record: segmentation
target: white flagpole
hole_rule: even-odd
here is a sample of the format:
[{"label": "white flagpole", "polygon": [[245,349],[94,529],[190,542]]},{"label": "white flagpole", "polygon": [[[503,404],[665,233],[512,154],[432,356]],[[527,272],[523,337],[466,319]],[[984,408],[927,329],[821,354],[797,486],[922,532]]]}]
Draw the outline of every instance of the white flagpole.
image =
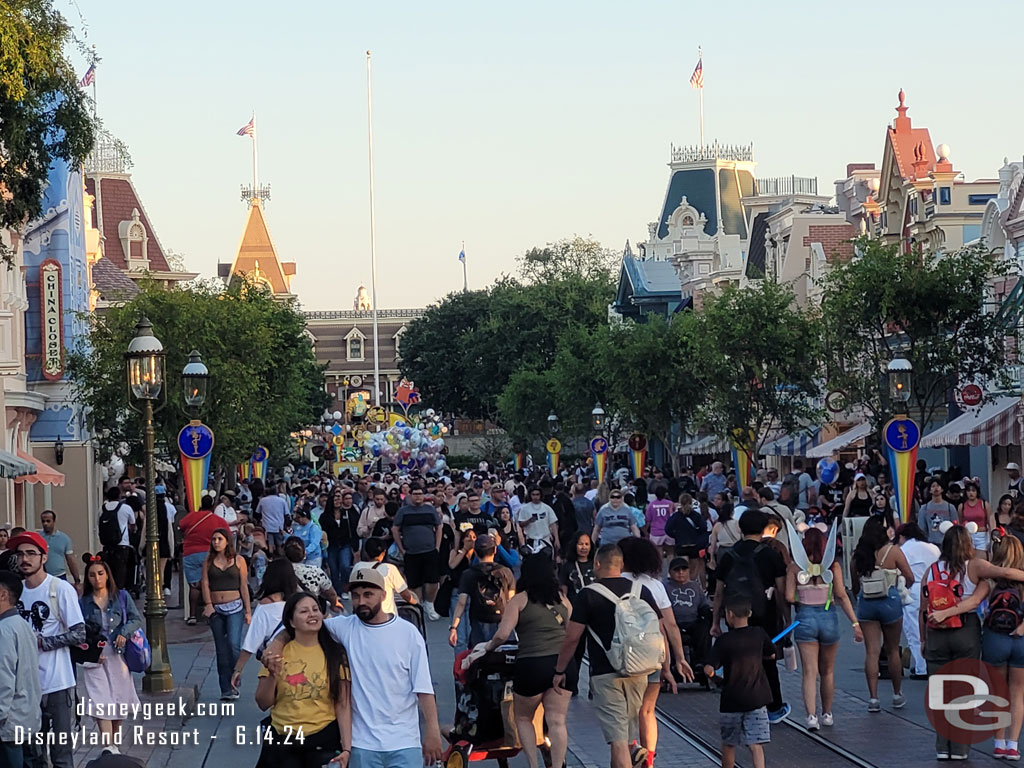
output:
[{"label": "white flagpole", "polygon": [[253,125],[252,140],[253,183],[253,190],[252,195],[255,200],[260,198],[258,186],[258,162],[257,139],[256,121],[255,116],[255,112],[253,109],[252,121]]},{"label": "white flagpole", "polygon": [[468,279],[467,262],[467,258],[465,252],[465,242],[463,239],[462,244],[462,248],[461,252],[463,256],[462,261],[463,268],[464,274],[464,292],[468,292]]},{"label": "white flagpole", "polygon": [[699,46],[698,52],[699,56],[698,60],[701,67],[701,79],[699,91],[699,122],[700,142],[702,154],[703,154],[704,144],[704,123],[703,100],[703,80],[702,57],[702,48]]},{"label": "white flagpole", "polygon": [[93,110],[94,124],[97,120],[97,82],[96,84],[98,67],[96,67],[96,47],[95,44],[92,46],[93,54],[91,66],[93,67],[92,89],[93,93]]},{"label": "white flagpole", "polygon": [[380,406],[381,398],[381,388],[379,358],[378,314],[377,303],[376,282],[375,224],[374,183],[372,100],[371,53],[368,49],[366,55],[367,82],[368,127],[369,187],[370,226],[372,315],[373,321],[374,373],[374,401],[376,406]]}]

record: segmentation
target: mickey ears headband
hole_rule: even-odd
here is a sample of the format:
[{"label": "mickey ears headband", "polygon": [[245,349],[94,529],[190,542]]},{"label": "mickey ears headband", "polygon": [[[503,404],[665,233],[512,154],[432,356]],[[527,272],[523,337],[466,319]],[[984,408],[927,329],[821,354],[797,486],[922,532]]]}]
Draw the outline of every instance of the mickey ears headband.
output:
[{"label": "mickey ears headband", "polygon": [[[955,523],[947,520],[942,522],[939,526],[939,531],[944,534],[956,525],[960,525],[959,523]],[[970,534],[974,534],[978,532],[979,528],[976,522],[969,522],[962,526]]]}]

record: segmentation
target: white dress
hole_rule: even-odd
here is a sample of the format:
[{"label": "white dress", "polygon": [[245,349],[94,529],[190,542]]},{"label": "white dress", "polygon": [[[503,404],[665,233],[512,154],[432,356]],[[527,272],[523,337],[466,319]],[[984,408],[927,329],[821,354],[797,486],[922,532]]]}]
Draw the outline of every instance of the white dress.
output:
[{"label": "white dress", "polygon": [[[108,641],[102,651],[102,663],[81,665],[81,675],[90,704],[94,705],[99,704],[108,706],[114,704],[131,706],[139,703],[135,682],[125,663],[123,654],[116,651],[113,641]],[[107,610],[101,611],[104,635],[110,638],[111,628]],[[97,719],[110,720],[121,719],[106,715]]]}]

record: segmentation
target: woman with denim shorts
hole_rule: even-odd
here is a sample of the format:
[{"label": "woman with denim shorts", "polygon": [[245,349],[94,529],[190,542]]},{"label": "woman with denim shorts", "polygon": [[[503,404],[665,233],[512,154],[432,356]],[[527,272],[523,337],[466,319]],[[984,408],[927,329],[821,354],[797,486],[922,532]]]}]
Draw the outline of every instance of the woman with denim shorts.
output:
[{"label": "woman with denim shorts", "polygon": [[[834,694],[834,665],[839,645],[840,636],[837,603],[852,623],[856,642],[863,642],[863,636],[851,601],[845,588],[840,563],[833,561],[829,567],[833,581],[827,585],[820,575],[800,578],[801,568],[793,561],[788,566],[786,586],[786,599],[796,606],[794,618],[800,622],[793,633],[801,658],[803,698],[807,714],[806,727],[810,730],[818,730],[821,725],[830,726],[834,724],[832,709]],[[821,565],[826,549],[826,536],[815,526],[804,532],[803,547],[811,566]],[[822,713],[819,722],[816,706],[816,685],[819,678]]]},{"label": "woman with denim shorts", "polygon": [[[858,593],[856,617],[862,628],[866,651],[865,673],[869,691],[868,712],[881,712],[881,706],[878,698],[879,654],[884,645],[888,662],[888,668],[893,688],[892,706],[895,710],[905,706],[906,700],[902,693],[902,664],[899,647],[903,620],[902,602],[896,587],[898,574],[904,575],[908,589],[914,582],[913,573],[901,549],[890,540],[882,517],[872,517],[867,520],[852,556],[851,573],[854,591]],[[885,591],[881,596],[867,596],[861,582],[869,579],[884,578]]]},{"label": "woman with denim shorts", "polygon": [[[988,597],[991,609],[985,623],[992,625],[993,589],[1024,585],[1024,551],[1016,537],[999,529],[994,530],[992,562],[976,557],[971,533],[962,525],[953,525],[945,532],[939,566],[955,575],[963,587],[963,599],[950,609],[928,613],[926,601],[922,601],[922,624],[928,619],[924,652],[930,675],[953,659],[980,658],[1007,673],[1011,696],[1011,725],[1008,731],[998,731],[995,743],[995,757],[1018,761],[1019,755],[1016,738],[1006,740],[1007,733],[1018,738],[1024,716],[1024,639],[1016,634],[1023,631],[1019,625],[1012,633],[1000,633],[987,626],[983,634],[976,609]],[[952,742],[937,734],[937,757],[957,759],[969,752],[969,745]],[[962,624],[959,628],[943,628],[939,626],[955,615],[963,615]]]}]

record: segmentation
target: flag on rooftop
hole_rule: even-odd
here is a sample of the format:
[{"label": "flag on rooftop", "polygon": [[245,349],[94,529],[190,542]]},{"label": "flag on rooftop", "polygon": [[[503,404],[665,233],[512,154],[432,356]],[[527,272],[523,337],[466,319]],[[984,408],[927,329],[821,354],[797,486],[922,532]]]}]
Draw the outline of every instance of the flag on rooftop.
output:
[{"label": "flag on rooftop", "polygon": [[93,84],[95,77],[95,63],[91,63],[89,67],[84,75],[81,79],[79,84],[81,88],[87,87]]},{"label": "flag on rooftop", "polygon": [[703,80],[702,57],[701,55],[697,63],[694,71],[690,79],[690,84],[693,89],[703,89]]},{"label": "flag on rooftop", "polygon": [[242,136],[248,136],[253,137],[255,134],[254,115],[248,123],[237,131],[237,135]]},{"label": "flag on rooftop", "polygon": [[463,248],[460,252],[458,257],[460,262],[465,262],[466,258],[464,247]]}]

